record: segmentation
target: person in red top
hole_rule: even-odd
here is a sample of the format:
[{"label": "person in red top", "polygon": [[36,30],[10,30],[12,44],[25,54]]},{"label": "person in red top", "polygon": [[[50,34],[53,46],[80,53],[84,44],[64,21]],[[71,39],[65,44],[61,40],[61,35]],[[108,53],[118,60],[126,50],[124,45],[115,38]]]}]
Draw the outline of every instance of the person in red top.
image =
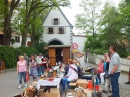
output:
[{"label": "person in red top", "polygon": [[103,64],[103,60],[100,60],[100,62],[97,67],[96,69],[96,73],[99,74],[103,72],[104,65]]},{"label": "person in red top", "polygon": [[95,67],[95,70],[99,80],[100,80],[100,73],[102,73],[104,68],[104,63],[103,65],[104,60],[102,59],[101,59],[99,64],[98,65],[96,69]]}]

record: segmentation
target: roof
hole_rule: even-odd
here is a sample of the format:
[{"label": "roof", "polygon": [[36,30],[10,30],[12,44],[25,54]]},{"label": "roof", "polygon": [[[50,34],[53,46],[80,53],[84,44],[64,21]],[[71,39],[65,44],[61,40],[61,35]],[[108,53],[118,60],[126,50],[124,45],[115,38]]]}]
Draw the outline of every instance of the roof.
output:
[{"label": "roof", "polygon": [[[63,16],[66,20],[70,26],[71,27],[73,28],[74,27],[69,21],[63,12],[60,7],[57,7]],[[52,9],[51,7],[47,14],[44,20],[43,19],[43,23],[44,23]]]},{"label": "roof", "polygon": [[57,47],[59,48],[62,47],[60,48],[65,47],[72,47],[69,45],[49,45],[48,48],[53,48]]},{"label": "roof", "polygon": [[80,58],[84,56],[84,54],[79,52],[75,52],[71,51],[73,55],[74,54],[76,57]]}]

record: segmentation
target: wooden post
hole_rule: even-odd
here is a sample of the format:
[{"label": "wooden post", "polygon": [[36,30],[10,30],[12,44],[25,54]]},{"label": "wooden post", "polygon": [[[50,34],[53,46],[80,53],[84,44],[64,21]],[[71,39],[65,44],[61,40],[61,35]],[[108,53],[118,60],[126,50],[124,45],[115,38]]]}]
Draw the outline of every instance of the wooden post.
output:
[{"label": "wooden post", "polygon": [[6,72],[6,68],[3,60],[0,60],[0,74],[2,70],[5,70],[5,74]]}]

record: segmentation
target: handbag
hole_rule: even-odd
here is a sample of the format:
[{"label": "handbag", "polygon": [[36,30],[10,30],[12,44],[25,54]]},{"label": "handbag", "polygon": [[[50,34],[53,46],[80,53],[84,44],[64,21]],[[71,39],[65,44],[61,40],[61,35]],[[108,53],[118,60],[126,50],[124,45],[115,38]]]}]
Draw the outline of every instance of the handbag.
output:
[{"label": "handbag", "polygon": [[29,72],[26,72],[26,81],[27,83],[30,79],[30,77]]}]

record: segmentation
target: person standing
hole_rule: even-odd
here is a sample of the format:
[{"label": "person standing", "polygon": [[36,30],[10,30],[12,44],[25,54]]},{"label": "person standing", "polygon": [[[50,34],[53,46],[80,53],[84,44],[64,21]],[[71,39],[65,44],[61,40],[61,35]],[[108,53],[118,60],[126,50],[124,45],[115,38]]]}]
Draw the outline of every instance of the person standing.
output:
[{"label": "person standing", "polygon": [[24,53],[24,60],[26,60],[27,64],[28,65],[29,65],[28,62],[28,55],[27,57],[26,53]]},{"label": "person standing", "polygon": [[61,61],[59,62],[63,63],[63,49],[61,52]]},{"label": "person standing", "polygon": [[[124,83],[126,84],[130,84],[130,68],[129,66],[128,78],[128,82]],[[128,61],[130,58],[130,56],[128,56],[127,59]]]},{"label": "person standing", "polygon": [[112,45],[112,47],[111,45],[109,49],[111,54],[112,54],[109,66],[109,72],[111,80],[112,91],[112,95],[110,96],[107,97],[120,97],[119,92],[119,85],[118,81],[120,74],[120,70],[121,72],[120,67],[120,57],[117,52],[116,53],[117,47],[114,45]]},{"label": "person standing", "polygon": [[36,62],[37,60],[37,68],[38,74],[44,73],[44,66],[42,66],[42,54],[40,52],[38,57],[37,55]]},{"label": "person standing", "polygon": [[86,60],[88,63],[88,60],[89,48],[86,50]]},{"label": "person standing", "polygon": [[25,85],[25,87],[27,87],[26,82],[26,77],[27,65],[25,59],[24,61],[24,56],[19,56],[19,61],[17,63],[17,72],[19,79],[19,84],[20,84],[18,88],[21,88],[22,86],[22,77],[23,77]]},{"label": "person standing", "polygon": [[36,80],[37,72],[36,64],[35,55],[32,54],[31,56],[31,60],[29,61],[30,69],[30,75],[32,76],[34,81]]}]

